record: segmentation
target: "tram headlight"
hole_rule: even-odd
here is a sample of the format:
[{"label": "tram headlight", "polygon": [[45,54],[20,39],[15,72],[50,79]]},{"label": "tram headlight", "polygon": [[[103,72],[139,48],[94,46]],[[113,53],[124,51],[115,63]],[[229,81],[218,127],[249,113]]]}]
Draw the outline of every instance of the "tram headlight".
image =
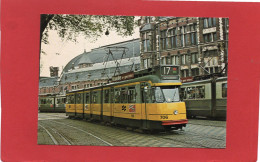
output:
[{"label": "tram headlight", "polygon": [[178,110],[175,110],[174,113],[174,115],[177,115],[178,114]]}]

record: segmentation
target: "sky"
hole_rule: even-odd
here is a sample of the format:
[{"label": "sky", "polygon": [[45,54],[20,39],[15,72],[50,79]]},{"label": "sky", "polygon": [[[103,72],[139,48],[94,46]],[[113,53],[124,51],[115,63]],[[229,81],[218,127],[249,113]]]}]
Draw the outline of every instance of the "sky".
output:
[{"label": "sky", "polygon": [[117,35],[115,31],[109,31],[110,33],[107,37],[105,34],[105,30],[103,36],[99,37],[97,41],[92,43],[90,39],[85,39],[83,35],[77,38],[78,43],[77,43],[70,41],[62,41],[58,35],[57,36],[56,31],[50,31],[48,41],[49,39],[49,44],[46,44],[42,43],[41,46],[42,50],[46,53],[46,55],[42,54],[41,53],[40,62],[42,65],[40,76],[44,76],[46,77],[50,76],[49,68],[50,66],[59,67],[59,75],[61,72],[63,67],[65,67],[68,62],[75,57],[81,54],[86,50],[87,52],[92,50],[91,49],[97,48],[101,46],[107,45],[115,43],[129,40],[137,38],[139,38],[139,29],[140,28],[136,27],[132,36],[124,37]]}]

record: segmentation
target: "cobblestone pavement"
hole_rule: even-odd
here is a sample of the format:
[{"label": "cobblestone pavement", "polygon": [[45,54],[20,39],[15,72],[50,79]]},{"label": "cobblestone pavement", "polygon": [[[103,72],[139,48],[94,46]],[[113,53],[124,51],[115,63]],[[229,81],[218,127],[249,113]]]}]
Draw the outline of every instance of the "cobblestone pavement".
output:
[{"label": "cobblestone pavement", "polygon": [[177,147],[208,148],[226,148],[226,121],[218,121],[202,120],[190,119],[188,125],[183,130],[179,130],[168,132],[152,133],[154,134],[141,133],[140,130],[133,130],[129,128],[125,128],[105,125],[101,123],[97,123],[89,122],[84,120],[68,119],[64,113],[39,113],[38,130],[38,144],[63,145],[79,145],[112,146],[129,146],[152,147]]}]

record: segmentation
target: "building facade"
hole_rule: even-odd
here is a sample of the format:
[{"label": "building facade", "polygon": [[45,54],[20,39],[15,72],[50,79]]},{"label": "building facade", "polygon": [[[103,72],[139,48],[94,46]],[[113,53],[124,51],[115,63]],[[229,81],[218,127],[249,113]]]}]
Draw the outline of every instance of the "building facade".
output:
[{"label": "building facade", "polygon": [[181,79],[184,81],[191,81],[194,76],[199,76],[217,73],[226,76],[227,74],[227,66],[228,62],[227,58],[228,54],[228,35],[229,29],[228,18],[209,18],[187,17],[151,17],[143,16],[139,19],[138,23],[140,27],[140,47],[141,69],[152,68],[157,65],[164,64],[179,65]]},{"label": "building facade", "polygon": [[[131,40],[108,45],[93,49],[89,52],[84,51],[83,53],[77,56],[67,63],[67,64],[62,71],[60,76],[52,75],[49,77],[41,77],[39,83],[39,95],[52,94],[56,94],[65,95],[66,91],[70,91],[80,89],[97,86],[111,82],[113,76],[132,71],[140,70],[140,52],[139,39],[135,39]],[[54,67],[50,67],[50,74],[58,73],[58,69]],[[54,73],[54,69],[56,70]]]},{"label": "building facade", "polygon": [[94,49],[89,52],[85,51],[71,60],[62,70],[61,75],[57,76],[59,68],[54,67],[50,67],[51,77],[40,78],[39,89],[39,94],[63,94],[67,91],[86,88],[106,84],[111,81],[113,76],[131,71],[136,71],[142,69],[147,69],[159,65],[180,65],[179,74],[183,82],[192,81],[195,76],[203,76],[211,74],[221,74],[221,76],[227,76],[228,59],[228,44],[229,22],[228,18],[209,18],[187,17],[159,17],[143,16],[137,21],[140,28],[140,38],[123,42],[112,44]]}]

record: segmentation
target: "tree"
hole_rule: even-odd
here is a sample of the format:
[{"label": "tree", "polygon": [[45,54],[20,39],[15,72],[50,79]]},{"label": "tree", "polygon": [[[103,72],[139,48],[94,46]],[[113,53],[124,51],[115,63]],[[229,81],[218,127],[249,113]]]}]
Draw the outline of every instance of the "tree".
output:
[{"label": "tree", "polygon": [[61,38],[63,40],[68,40],[76,42],[78,36],[83,35],[87,38],[91,38],[95,40],[99,37],[104,34],[108,34],[109,30],[115,30],[119,35],[126,36],[132,35],[134,30],[135,23],[134,16],[114,16],[92,15],[64,15],[42,14],[41,17],[40,38],[43,43],[48,44],[48,30],[55,30]]}]

